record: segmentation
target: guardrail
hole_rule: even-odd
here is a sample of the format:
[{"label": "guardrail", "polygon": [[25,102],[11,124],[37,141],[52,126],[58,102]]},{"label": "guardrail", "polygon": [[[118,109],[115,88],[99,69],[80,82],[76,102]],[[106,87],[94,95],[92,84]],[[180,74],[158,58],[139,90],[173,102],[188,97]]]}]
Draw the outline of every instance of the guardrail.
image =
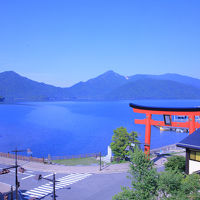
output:
[{"label": "guardrail", "polygon": [[[19,160],[28,161],[32,161],[37,162],[44,163],[44,158],[38,158],[30,156],[31,157],[25,156],[17,155],[17,159]],[[6,153],[0,152],[0,157],[10,158],[14,159],[15,157],[15,155],[10,153]]]}]

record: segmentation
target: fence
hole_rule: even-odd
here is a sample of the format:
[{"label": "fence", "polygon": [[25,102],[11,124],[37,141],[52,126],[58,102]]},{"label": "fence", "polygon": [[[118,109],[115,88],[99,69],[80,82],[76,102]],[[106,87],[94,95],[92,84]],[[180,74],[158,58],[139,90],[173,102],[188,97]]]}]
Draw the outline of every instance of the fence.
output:
[{"label": "fence", "polygon": [[89,153],[87,154],[74,155],[64,156],[50,156],[49,154],[48,159],[51,160],[64,160],[78,158],[84,158],[95,157],[96,158],[100,156],[100,154],[98,153]]},{"label": "fence", "polygon": [[[17,159],[19,160],[28,161],[32,161],[37,162],[44,163],[44,158],[38,158],[30,156],[31,157],[25,156],[17,155]],[[13,154],[0,152],[0,157],[10,158],[15,159],[15,155]]]}]

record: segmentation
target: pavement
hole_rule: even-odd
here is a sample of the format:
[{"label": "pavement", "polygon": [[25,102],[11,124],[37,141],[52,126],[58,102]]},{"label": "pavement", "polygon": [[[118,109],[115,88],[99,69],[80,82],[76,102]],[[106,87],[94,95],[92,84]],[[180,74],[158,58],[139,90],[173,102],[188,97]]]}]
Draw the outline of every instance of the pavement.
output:
[{"label": "pavement", "polygon": [[[67,174],[74,173],[93,173],[97,174],[112,173],[116,173],[127,172],[129,168],[129,163],[116,164],[112,165],[108,165],[104,167],[103,166],[101,172],[98,165],[94,166],[68,166],[53,164],[46,164],[34,162],[30,162],[18,160],[18,164],[22,166],[28,170],[39,171],[43,172],[62,173],[69,173]],[[15,164],[14,163],[14,159],[8,158],[0,157],[0,164],[11,165]]]}]

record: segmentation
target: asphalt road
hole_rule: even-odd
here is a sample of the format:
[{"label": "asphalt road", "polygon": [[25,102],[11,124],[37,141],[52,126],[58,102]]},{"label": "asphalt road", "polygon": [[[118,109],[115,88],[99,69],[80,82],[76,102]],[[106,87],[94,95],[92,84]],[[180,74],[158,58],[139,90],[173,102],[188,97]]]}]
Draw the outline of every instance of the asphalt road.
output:
[{"label": "asphalt road", "polygon": [[[101,174],[77,173],[71,174],[56,174],[56,178],[59,182],[56,183],[56,190],[57,200],[102,200],[102,199],[107,200],[111,200],[114,195],[121,191],[121,186],[131,186],[131,181],[127,177],[128,173],[123,173]],[[28,199],[31,197],[37,197],[40,199],[47,200],[52,199],[52,190],[53,186],[51,182],[43,179],[39,181],[35,179],[37,174],[42,174],[43,177],[50,179],[52,179],[52,173],[41,172],[35,171],[25,171],[25,173],[18,173],[18,177],[20,184],[20,192],[23,200]],[[0,181],[15,186],[15,172],[12,168],[9,174],[0,175]],[[0,165],[0,169],[8,166]]]}]

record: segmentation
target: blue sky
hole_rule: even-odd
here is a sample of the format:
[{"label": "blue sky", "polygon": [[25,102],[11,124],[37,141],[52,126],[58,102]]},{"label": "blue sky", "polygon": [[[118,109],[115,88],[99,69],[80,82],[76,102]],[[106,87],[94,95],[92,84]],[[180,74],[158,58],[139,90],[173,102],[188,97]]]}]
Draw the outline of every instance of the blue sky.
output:
[{"label": "blue sky", "polygon": [[86,80],[94,77],[108,70],[113,70],[123,75],[147,74],[177,73],[200,78],[200,0],[84,0],[9,0],[0,0],[0,72],[10,70],[14,71],[35,80],[59,86],[69,86],[77,82]]}]

